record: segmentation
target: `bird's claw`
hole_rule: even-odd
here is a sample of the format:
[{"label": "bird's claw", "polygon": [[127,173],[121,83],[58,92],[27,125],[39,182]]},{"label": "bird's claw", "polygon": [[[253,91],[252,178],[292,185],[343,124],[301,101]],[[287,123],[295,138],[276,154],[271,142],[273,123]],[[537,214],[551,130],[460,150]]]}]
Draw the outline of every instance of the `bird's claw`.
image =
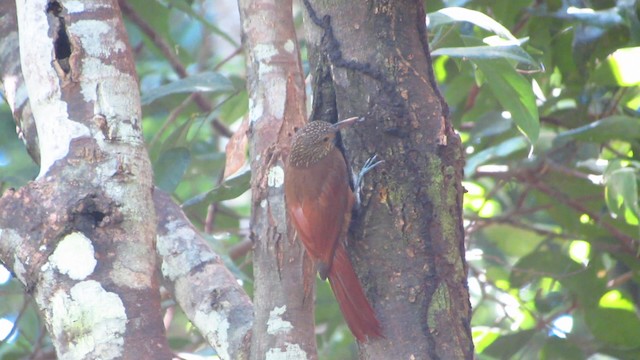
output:
[{"label": "bird's claw", "polygon": [[360,204],[360,194],[364,177],[365,175],[379,165],[385,162],[384,160],[377,160],[378,156],[376,154],[366,160],[364,164],[356,177],[355,182],[354,180],[355,187],[356,207],[359,208]]}]

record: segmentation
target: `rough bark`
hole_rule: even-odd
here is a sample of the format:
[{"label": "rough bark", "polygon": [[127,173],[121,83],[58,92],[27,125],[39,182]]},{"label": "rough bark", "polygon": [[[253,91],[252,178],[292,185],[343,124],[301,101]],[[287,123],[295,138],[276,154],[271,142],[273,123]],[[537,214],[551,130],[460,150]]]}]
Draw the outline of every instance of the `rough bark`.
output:
[{"label": "rough bark", "polygon": [[140,106],[135,68],[116,1],[60,2],[41,1],[17,2],[20,51],[24,79],[36,126],[41,157],[41,170],[37,180],[18,190],[6,193],[0,200],[0,260],[11,269],[33,296],[42,314],[59,359],[130,359],[141,358],[168,359],[172,357],[164,335],[154,248],[155,220],[151,166],[144,147],[140,125]]},{"label": "rough bark", "polygon": [[15,1],[1,1],[0,6],[0,91],[10,107],[15,121],[18,135],[25,144],[27,150],[36,163],[39,164],[40,156],[38,144],[37,132],[27,94],[26,87],[22,73],[20,58],[17,19]]},{"label": "rough bark", "polygon": [[385,339],[359,344],[362,359],[472,359],[473,351],[470,329],[470,306],[467,286],[462,223],[462,176],[463,158],[460,141],[447,118],[447,107],[435,84],[426,36],[425,13],[421,1],[385,2],[371,1],[345,2],[304,0],[306,34],[314,79],[313,117],[333,122],[338,118],[364,116],[367,120],[343,133],[343,146],[353,167],[358,170],[366,159],[376,154],[385,162],[366,176],[361,208],[354,217],[349,246],[350,254],[382,324]]},{"label": "rough bark", "polygon": [[[158,214],[156,247],[159,258],[158,264],[164,279],[163,284],[171,293],[184,312],[223,359],[246,359],[249,355],[253,314],[250,299],[220,258],[213,252],[195,228],[188,221],[179,206],[172,201],[169,196],[156,188],[152,197]],[[0,78],[3,84],[2,93],[12,108],[19,135],[24,136],[25,145],[35,162],[39,164],[39,146],[35,129],[35,120],[31,114],[27,92],[21,70],[15,2],[9,1],[0,3],[0,57]],[[13,241],[0,243],[0,262],[5,262],[15,273],[22,274],[20,263],[11,261],[14,257],[21,258],[33,253],[37,253],[36,244],[32,244],[19,237],[12,237],[10,229],[4,229],[6,238]],[[7,213],[5,221],[15,217]],[[29,213],[40,211],[34,207]],[[6,201],[14,193],[8,193]],[[10,264],[18,266],[15,270]],[[54,190],[48,189],[49,194]],[[53,204],[58,200],[52,199]]]},{"label": "rough bark", "polygon": [[254,243],[254,304],[255,318],[252,348],[252,359],[277,359],[284,358],[307,359],[316,357],[313,312],[314,271],[309,271],[310,262],[304,255],[304,249],[294,236],[294,231],[287,219],[283,196],[284,163],[289,150],[289,143],[295,127],[301,126],[305,121],[304,85],[291,11],[291,1],[271,0],[240,0],[239,4],[243,33],[243,43],[247,57],[247,80],[250,97],[249,108],[250,125],[249,130],[252,177],[252,195],[251,236]]},{"label": "rough bark", "polygon": [[188,220],[183,212],[166,193],[156,188],[154,195],[155,206],[158,216],[157,250],[161,260],[161,269],[165,280],[163,284],[173,293],[176,300],[187,316],[214,348],[221,359],[234,360],[241,360],[249,358],[253,320],[253,307],[248,296],[237,282],[233,274],[228,270],[219,256],[212,251],[206,242]]}]

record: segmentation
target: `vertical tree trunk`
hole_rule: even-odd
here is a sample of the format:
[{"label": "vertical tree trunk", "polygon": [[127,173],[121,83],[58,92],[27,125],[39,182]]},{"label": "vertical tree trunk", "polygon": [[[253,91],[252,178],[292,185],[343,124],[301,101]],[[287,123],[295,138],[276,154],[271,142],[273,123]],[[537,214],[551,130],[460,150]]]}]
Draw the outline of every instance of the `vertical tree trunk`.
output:
[{"label": "vertical tree trunk", "polygon": [[316,352],[313,311],[313,292],[315,275],[301,245],[294,236],[294,228],[288,224],[283,197],[284,163],[289,150],[289,143],[295,127],[300,127],[305,121],[304,84],[291,11],[291,1],[273,0],[240,0],[239,4],[243,31],[244,48],[247,55],[247,72],[249,95],[250,137],[252,180],[252,199],[251,234],[254,245],[254,307],[255,315],[252,348],[252,359],[276,358],[299,359],[316,358]]},{"label": "vertical tree trunk", "polygon": [[384,359],[472,359],[473,347],[470,331],[470,308],[466,278],[467,270],[464,258],[464,238],[462,224],[462,176],[463,158],[460,141],[447,118],[447,108],[435,84],[426,36],[425,13],[421,1],[382,2],[372,1],[345,2],[304,0],[306,33],[314,81],[313,117],[329,121],[352,116],[365,116],[366,121],[346,131],[343,137],[344,148],[353,167],[358,170],[366,159],[375,154],[386,161],[366,176],[361,207],[352,225],[349,249],[353,261],[382,324],[385,338],[360,344],[361,358]]},{"label": "vertical tree trunk", "polygon": [[[37,180],[16,191],[9,191],[0,198],[0,258],[33,295],[60,359],[166,359],[172,356],[164,334],[154,247],[156,221],[152,198],[152,171],[144,145],[140,125],[141,115],[135,68],[116,1],[72,2],[39,0],[17,2],[17,18],[23,74],[37,130],[41,161],[40,175]],[[9,78],[3,75],[4,85]]]}]

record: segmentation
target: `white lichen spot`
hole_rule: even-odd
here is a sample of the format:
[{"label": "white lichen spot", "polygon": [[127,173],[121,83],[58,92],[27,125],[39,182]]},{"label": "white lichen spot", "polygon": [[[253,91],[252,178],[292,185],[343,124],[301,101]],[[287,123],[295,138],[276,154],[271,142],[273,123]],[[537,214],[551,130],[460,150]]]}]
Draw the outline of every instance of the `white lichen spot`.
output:
[{"label": "white lichen spot", "polygon": [[282,306],[280,307],[275,307],[271,312],[270,310],[269,318],[267,322],[267,333],[271,335],[275,335],[283,332],[287,332],[293,329],[291,322],[283,320],[282,316],[286,311],[286,306]]},{"label": "white lichen spot", "polygon": [[198,310],[195,312],[194,323],[198,329],[211,329],[203,334],[209,342],[214,345],[216,351],[221,359],[231,359],[229,352],[229,331],[230,325],[225,315],[216,311],[205,312],[205,311]]},{"label": "white lichen spot", "polygon": [[67,235],[60,241],[52,255],[49,258],[49,263],[62,274],[69,276],[72,280],[83,280],[88,276],[92,274],[97,264],[94,248],[90,239],[80,232],[74,232]]},{"label": "white lichen spot", "polygon": [[57,291],[51,296],[50,310],[50,316],[52,336],[69,342],[64,358],[75,359],[88,358],[90,354],[100,354],[102,359],[107,360],[121,358],[124,344],[124,335],[126,328],[127,318],[123,302],[117,294],[108,292],[96,281],[91,280],[81,282],[72,287],[68,295],[63,289]]},{"label": "white lichen spot", "polygon": [[260,97],[257,102],[252,99],[249,99],[249,119],[252,124],[259,120],[263,115],[264,111],[263,102]]},{"label": "white lichen spot", "polygon": [[288,53],[293,53],[295,49],[295,44],[292,39],[288,39],[284,44],[284,47],[285,51],[290,52]]},{"label": "white lichen spot", "polygon": [[14,262],[13,271],[15,275],[23,284],[27,284],[26,273],[26,269],[22,262],[18,259],[17,254],[14,254]]},{"label": "white lichen spot", "polygon": [[265,359],[268,360],[289,360],[293,359],[300,360],[307,359],[307,355],[305,351],[297,344],[285,343],[286,347],[284,351],[279,348],[272,348],[267,351]]},{"label": "white lichen spot", "polygon": [[107,56],[111,53],[119,52],[123,52],[126,48],[125,44],[121,41],[116,39],[114,27],[108,20],[103,21],[93,20],[82,20],[70,24],[69,31],[80,39],[84,51],[91,57],[103,57]]},{"label": "white lichen spot", "polygon": [[268,174],[267,183],[269,187],[274,187],[278,188],[282,186],[284,182],[284,171],[282,167],[277,165],[270,169]]},{"label": "white lichen spot", "polygon": [[268,44],[259,44],[255,46],[253,53],[255,60],[258,64],[258,75],[260,76],[271,71],[274,67],[269,64],[274,56],[279,53],[278,52],[274,45]]},{"label": "white lichen spot", "polygon": [[65,10],[70,14],[83,12],[85,9],[84,1],[66,1],[64,4]]},{"label": "white lichen spot", "polygon": [[268,85],[268,90],[274,94],[279,94],[280,97],[275,96],[273,100],[269,104],[269,110],[271,115],[279,119],[283,119],[284,117],[285,106],[287,102],[287,90],[286,81],[274,81]]},{"label": "white lichen spot", "polygon": [[262,208],[266,208],[267,204],[267,200],[266,199],[262,199],[260,203],[260,207]]},{"label": "white lichen spot", "polygon": [[174,282],[179,277],[189,273],[194,267],[215,258],[215,254],[207,251],[201,251],[196,247],[187,247],[183,246],[185,242],[188,242],[198,235],[191,228],[178,221],[166,223],[167,235],[159,236],[156,243],[158,253],[162,258],[161,270],[163,275]]}]

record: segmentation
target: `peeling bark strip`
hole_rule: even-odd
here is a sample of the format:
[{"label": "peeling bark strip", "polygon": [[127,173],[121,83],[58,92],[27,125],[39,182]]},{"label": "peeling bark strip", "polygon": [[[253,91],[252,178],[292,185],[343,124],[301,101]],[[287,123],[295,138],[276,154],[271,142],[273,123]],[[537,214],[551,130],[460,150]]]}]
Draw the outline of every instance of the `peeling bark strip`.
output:
[{"label": "peeling bark strip", "polygon": [[293,227],[288,224],[284,203],[282,183],[284,166],[294,128],[302,126],[305,121],[304,84],[291,11],[291,1],[273,0],[240,0],[239,4],[247,64],[249,100],[249,126],[252,178],[252,194],[251,237],[254,242],[254,304],[255,318],[252,342],[252,359],[308,359],[317,357],[316,352],[313,313],[313,299],[314,273],[301,245],[294,237]]},{"label": "peeling bark strip", "polygon": [[[145,150],[139,125],[140,109],[137,79],[119,10],[115,1],[34,1],[17,1],[20,51],[24,78],[38,133],[42,164],[39,179],[16,191],[9,191],[0,198],[0,260],[9,267],[33,294],[60,359],[168,359],[172,356],[165,339],[156,271],[154,244],[156,218],[153,210],[151,165]],[[8,79],[2,66],[2,80]]]},{"label": "peeling bark strip", "polygon": [[368,293],[385,331],[385,339],[360,344],[360,359],[470,359],[474,356],[470,330],[470,319],[462,223],[462,154],[460,141],[447,118],[447,108],[435,85],[427,41],[422,1],[380,2],[370,0],[344,2],[304,0],[306,37],[308,41],[311,68],[321,73],[315,79],[314,91],[322,96],[314,100],[314,113],[347,116],[365,116],[367,120],[347,133],[342,139],[349,161],[356,168],[375,153],[385,162],[365,178],[361,210],[354,218],[349,249],[352,261],[364,283],[369,285]]}]

